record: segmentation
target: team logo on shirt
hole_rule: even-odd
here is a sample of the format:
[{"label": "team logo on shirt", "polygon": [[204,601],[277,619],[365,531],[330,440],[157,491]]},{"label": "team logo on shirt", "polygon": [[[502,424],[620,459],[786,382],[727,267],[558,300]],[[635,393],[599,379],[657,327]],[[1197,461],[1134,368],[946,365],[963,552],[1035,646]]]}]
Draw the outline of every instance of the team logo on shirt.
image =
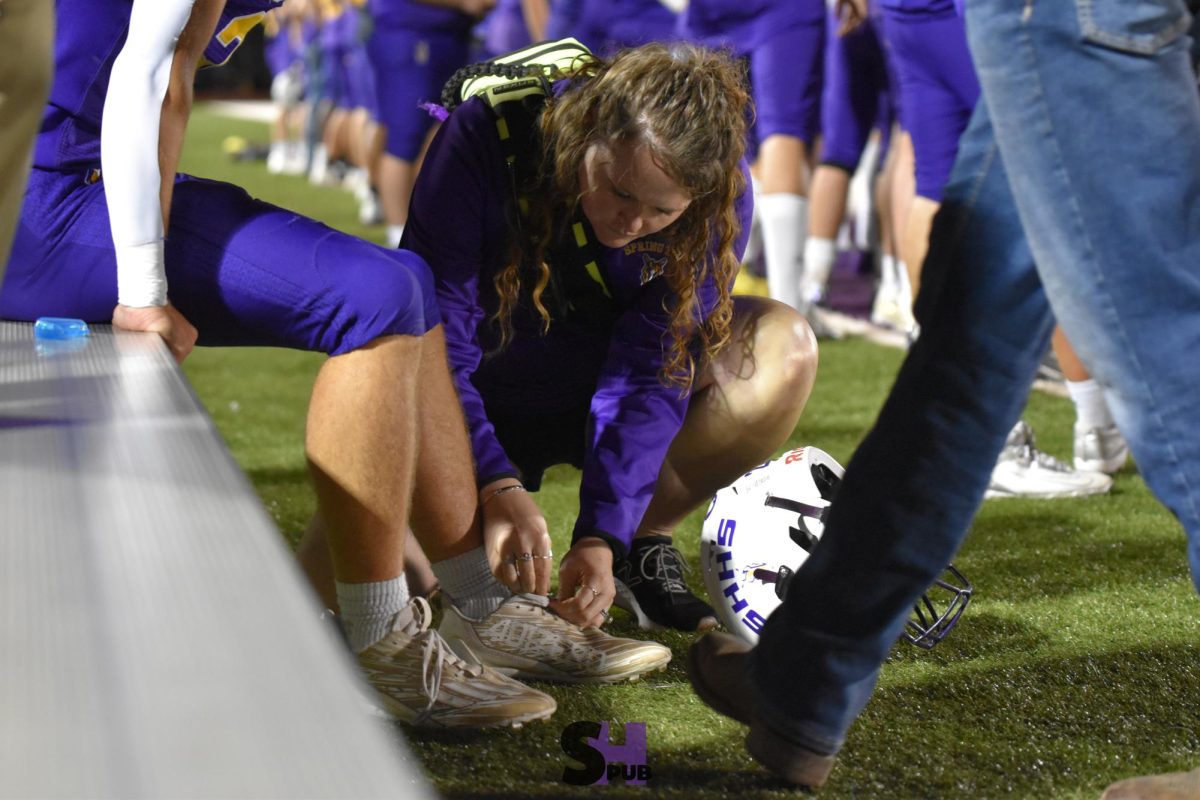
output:
[{"label": "team logo on shirt", "polygon": [[666,253],[666,242],[660,239],[649,238],[636,240],[624,246],[623,253],[626,257],[641,253],[642,259],[642,267],[640,273],[640,284],[645,284],[664,273],[668,263],[668,257]]},{"label": "team logo on shirt", "polygon": [[654,256],[649,253],[642,253],[643,264],[640,275],[640,284],[644,285],[655,278],[663,274],[666,268],[668,261],[667,256]]}]

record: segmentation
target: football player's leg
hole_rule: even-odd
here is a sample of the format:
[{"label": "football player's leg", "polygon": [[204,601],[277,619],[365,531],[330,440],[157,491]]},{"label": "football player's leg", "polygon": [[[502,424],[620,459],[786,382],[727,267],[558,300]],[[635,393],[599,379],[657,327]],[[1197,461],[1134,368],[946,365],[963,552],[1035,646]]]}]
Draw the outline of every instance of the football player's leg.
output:
[{"label": "football player's leg", "polygon": [[[187,178],[176,187],[167,257],[171,292],[210,343],[272,345],[320,351],[331,354],[316,378],[308,416],[305,447],[317,494],[320,521],[309,533],[326,535],[338,609],[349,643],[388,712],[416,727],[486,727],[515,724],[551,715],[555,701],[494,671],[455,659],[431,625],[432,612],[423,598],[410,599],[403,571],[403,552],[413,486],[429,470],[417,470],[429,392],[446,390],[449,379],[430,273],[425,263],[411,253],[378,247],[292,213],[249,198],[240,188]],[[464,448],[425,448],[462,461],[458,468],[470,480],[471,462]],[[433,666],[438,678],[430,683],[424,658],[431,649],[442,654]],[[312,557],[312,536],[303,554]],[[454,487],[442,486],[425,493],[444,492]]]},{"label": "football player's leg", "polygon": [[331,355],[317,376],[309,409],[306,434],[307,452],[322,517],[328,523],[334,572],[340,582],[361,583],[395,579],[402,570],[402,534],[409,511],[416,437],[418,367],[426,334],[437,320],[428,268],[413,254],[390,251],[335,231],[315,221],[253,199],[235,186],[185,177],[177,182],[166,255],[171,299],[198,328],[202,345],[266,345],[318,351]]},{"label": "football player's leg", "polygon": [[916,195],[909,208],[902,234],[902,256],[908,268],[914,298],[919,290],[921,268],[925,258],[933,218],[937,211],[958,150],[958,143],[978,99],[979,87],[971,61],[962,20],[953,14],[945,18],[917,21],[897,22],[887,28],[889,38],[895,44],[905,107],[912,110],[907,115],[915,159]]},{"label": "football player's leg", "polygon": [[825,73],[821,102],[821,122],[822,134],[821,161],[814,172],[809,194],[810,204],[809,229],[804,251],[801,296],[803,301],[813,305],[822,298],[836,259],[836,240],[846,212],[851,178],[862,159],[880,102],[882,69],[869,69],[879,59],[877,39],[868,24],[846,36],[837,36],[837,20],[831,13],[827,23]]},{"label": "football player's leg", "polygon": [[756,165],[761,184],[759,203],[767,276],[771,297],[799,309],[806,305],[799,293],[808,210],[809,146],[816,134],[820,102],[820,83],[823,25],[818,23],[785,31],[767,40],[752,53],[750,61],[751,82],[757,110],[755,130],[761,144]]},{"label": "football player's leg", "polygon": [[454,34],[437,34],[379,27],[368,42],[368,55],[374,70],[378,107],[381,121],[386,128],[386,138],[379,168],[379,191],[389,246],[398,246],[408,216],[409,198],[419,168],[421,156],[430,138],[435,121],[419,106],[421,102],[439,99],[441,88],[452,72],[467,61],[467,44]]}]

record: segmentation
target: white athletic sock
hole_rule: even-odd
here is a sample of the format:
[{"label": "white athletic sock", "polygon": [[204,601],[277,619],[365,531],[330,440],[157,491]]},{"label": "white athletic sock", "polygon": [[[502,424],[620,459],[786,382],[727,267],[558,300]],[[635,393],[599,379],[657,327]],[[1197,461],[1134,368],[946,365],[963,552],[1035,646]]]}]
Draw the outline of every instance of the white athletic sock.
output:
[{"label": "white athletic sock", "polygon": [[809,236],[804,244],[803,267],[803,276],[801,284],[801,299],[807,303],[815,304],[824,296],[830,275],[836,260],[837,248],[835,241],[828,238]]},{"label": "white athletic sock", "polygon": [[913,287],[906,263],[898,258],[894,261],[898,288],[897,293],[897,304],[903,321],[902,328],[906,331],[911,331],[916,324],[913,309],[915,299],[913,293]]},{"label": "white athletic sock", "polygon": [[1075,405],[1077,416],[1075,426],[1076,430],[1085,431],[1097,428],[1103,428],[1114,424],[1114,420],[1106,402],[1103,389],[1095,380],[1090,378],[1083,381],[1066,381],[1066,388]]},{"label": "white athletic sock", "polygon": [[853,220],[854,236],[853,247],[863,251],[871,251],[878,233],[875,214],[874,191],[875,179],[879,170],[880,144],[878,135],[870,135],[849,186],[847,196],[848,209],[845,216]]},{"label": "white athletic sock", "polygon": [[406,579],[403,574],[394,579],[367,583],[348,583],[336,582],[335,587],[339,605],[341,621],[351,648],[356,653],[361,652],[379,641],[390,632],[396,616],[410,601]]},{"label": "white athletic sock", "polygon": [[388,246],[393,249],[399,247],[405,225],[401,224],[397,225],[390,224],[386,226],[386,239]]},{"label": "white athletic sock", "polygon": [[897,260],[895,256],[885,253],[880,256],[880,281],[879,290],[880,294],[884,294],[890,298],[893,298],[898,288],[896,273],[897,269]]},{"label": "white athletic sock", "polygon": [[275,175],[282,172],[286,163],[287,153],[287,142],[283,140],[275,140],[270,143],[266,164],[268,171]]},{"label": "white athletic sock", "polygon": [[804,244],[807,228],[807,199],[797,194],[783,193],[763,194],[760,199],[763,239],[768,285],[771,297],[800,310],[804,305],[800,292],[800,284]]},{"label": "white athletic sock", "polygon": [[312,150],[311,161],[309,168],[309,178],[310,182],[317,185],[321,185],[325,182],[328,172],[329,159],[328,154],[328,150],[324,144],[319,144]]},{"label": "white athletic sock", "polygon": [[430,564],[443,592],[460,612],[469,619],[482,620],[495,611],[513,593],[496,579],[491,570],[484,548],[480,546],[461,555]]},{"label": "white athletic sock", "polygon": [[760,183],[757,179],[751,177],[754,204],[745,253],[742,257],[742,264],[753,263],[762,256],[762,247]]}]

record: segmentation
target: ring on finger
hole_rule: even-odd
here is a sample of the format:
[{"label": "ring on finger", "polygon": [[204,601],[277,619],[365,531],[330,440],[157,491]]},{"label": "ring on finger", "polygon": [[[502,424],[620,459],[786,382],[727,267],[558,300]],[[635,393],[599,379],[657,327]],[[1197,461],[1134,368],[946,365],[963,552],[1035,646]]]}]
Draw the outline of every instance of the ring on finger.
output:
[{"label": "ring on finger", "polygon": [[544,560],[553,559],[554,556],[552,552],[545,554],[533,554],[532,557],[534,559]]},{"label": "ring on finger", "polygon": [[582,584],[581,587],[587,589],[592,592],[594,597],[600,597],[600,592],[594,588],[587,584]]},{"label": "ring on finger", "polygon": [[515,559],[523,562],[527,562],[533,560],[534,556],[530,553],[524,552],[519,555],[515,557]]}]

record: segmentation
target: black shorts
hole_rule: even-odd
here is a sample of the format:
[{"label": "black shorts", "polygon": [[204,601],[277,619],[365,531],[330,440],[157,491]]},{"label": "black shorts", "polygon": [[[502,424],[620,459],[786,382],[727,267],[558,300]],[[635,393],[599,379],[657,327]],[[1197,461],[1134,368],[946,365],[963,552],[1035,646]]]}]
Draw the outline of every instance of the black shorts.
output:
[{"label": "black shorts", "polygon": [[544,471],[549,467],[558,464],[569,464],[582,469],[587,443],[589,403],[585,402],[575,408],[564,411],[531,414],[527,413],[512,413],[488,408],[487,415],[494,427],[498,439],[509,459],[519,471],[522,482],[529,491],[539,491]]}]

